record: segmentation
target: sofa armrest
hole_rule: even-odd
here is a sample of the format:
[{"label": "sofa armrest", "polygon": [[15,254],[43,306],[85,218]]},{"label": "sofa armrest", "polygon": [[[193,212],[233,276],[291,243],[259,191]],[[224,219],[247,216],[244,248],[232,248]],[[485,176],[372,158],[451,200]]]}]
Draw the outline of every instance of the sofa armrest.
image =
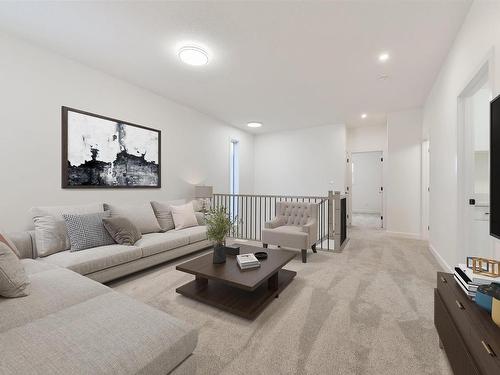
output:
[{"label": "sofa armrest", "polygon": [[21,232],[12,232],[7,234],[7,237],[13,242],[17,249],[19,253],[21,259],[29,258],[33,259],[36,258],[36,250],[34,246],[34,232],[30,231]]},{"label": "sofa armrest", "polygon": [[270,229],[274,229],[285,224],[284,219],[281,217],[277,217],[272,220],[267,222],[265,222],[265,228]]},{"label": "sofa armrest", "polygon": [[314,219],[310,219],[306,224],[302,226],[302,231],[308,233],[308,243],[311,245],[316,242],[317,228],[317,221]]}]

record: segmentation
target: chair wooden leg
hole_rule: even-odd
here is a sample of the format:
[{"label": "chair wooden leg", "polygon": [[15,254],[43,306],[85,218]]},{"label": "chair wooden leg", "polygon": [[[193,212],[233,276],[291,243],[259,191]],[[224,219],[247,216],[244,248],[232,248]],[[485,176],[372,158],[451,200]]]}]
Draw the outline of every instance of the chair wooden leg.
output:
[{"label": "chair wooden leg", "polygon": [[267,243],[263,243],[263,248],[268,248],[268,244]]},{"label": "chair wooden leg", "polygon": [[302,263],[307,263],[307,249],[301,249],[302,259]]},{"label": "chair wooden leg", "polygon": [[312,248],[313,253],[317,253],[316,246],[316,244],[313,244],[311,248]]}]

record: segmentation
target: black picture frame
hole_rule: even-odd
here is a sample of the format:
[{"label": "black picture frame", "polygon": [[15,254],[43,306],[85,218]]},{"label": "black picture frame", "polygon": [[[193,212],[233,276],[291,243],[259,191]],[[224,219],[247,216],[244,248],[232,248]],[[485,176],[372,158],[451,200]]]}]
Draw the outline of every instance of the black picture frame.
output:
[{"label": "black picture frame", "polygon": [[[161,131],[159,130],[125,121],[69,107],[63,106],[61,108],[61,122],[62,126],[61,133],[61,187],[64,189],[156,189],[161,188]],[[85,185],[74,185],[70,183],[69,172],[68,149],[68,112],[74,112],[85,115],[122,124],[158,133],[158,138],[157,185],[95,185],[91,184]]]}]

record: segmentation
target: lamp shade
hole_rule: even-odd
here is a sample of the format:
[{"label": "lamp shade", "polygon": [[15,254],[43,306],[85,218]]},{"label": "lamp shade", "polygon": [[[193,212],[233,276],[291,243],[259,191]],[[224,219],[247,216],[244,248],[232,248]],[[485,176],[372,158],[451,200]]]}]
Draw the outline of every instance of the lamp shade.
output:
[{"label": "lamp shade", "polygon": [[213,194],[213,188],[212,186],[198,185],[196,186],[195,187],[195,198],[211,198]]}]

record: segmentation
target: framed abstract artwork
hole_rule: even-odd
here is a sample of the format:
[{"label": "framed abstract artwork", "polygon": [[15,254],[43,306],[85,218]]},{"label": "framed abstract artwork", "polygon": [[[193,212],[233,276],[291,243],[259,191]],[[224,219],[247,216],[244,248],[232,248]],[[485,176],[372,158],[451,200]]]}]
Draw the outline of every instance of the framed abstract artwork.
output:
[{"label": "framed abstract artwork", "polygon": [[86,112],[62,106],[62,188],[161,188],[161,131],[123,121]]}]

